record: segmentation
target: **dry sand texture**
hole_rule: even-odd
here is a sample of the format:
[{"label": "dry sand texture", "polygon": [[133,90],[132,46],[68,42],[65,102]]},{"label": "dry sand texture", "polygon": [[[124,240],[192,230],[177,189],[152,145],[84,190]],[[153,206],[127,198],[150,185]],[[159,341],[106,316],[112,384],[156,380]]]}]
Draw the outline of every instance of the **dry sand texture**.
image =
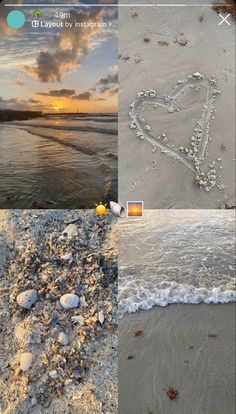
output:
[{"label": "dry sand texture", "polygon": [[[119,365],[119,411],[122,414],[235,414],[235,346],[235,304],[207,305],[203,304],[195,305],[171,305],[165,308],[155,307],[149,311],[143,311],[125,316],[119,326],[119,348],[120,352]],[[169,388],[177,391],[177,398],[171,400],[167,394]]]},{"label": "dry sand texture", "polygon": [[[0,215],[1,247],[0,304],[0,414],[44,414],[49,413],[66,414],[117,414],[117,323],[116,319],[117,271],[117,233],[115,221],[110,214],[101,219],[93,211],[41,210],[1,210]],[[23,308],[18,294],[34,288],[37,292],[37,302],[29,309]],[[78,295],[79,305],[74,308],[64,309],[62,297],[66,293]]]},{"label": "dry sand texture", "polygon": [[235,20],[231,17],[229,26],[225,23],[219,26],[221,19],[212,7],[135,7],[131,8],[119,8],[119,68],[120,72],[119,113],[119,189],[120,201],[125,205],[127,200],[143,200],[146,208],[222,208],[234,205],[234,177],[235,163],[234,152],[235,130]]}]

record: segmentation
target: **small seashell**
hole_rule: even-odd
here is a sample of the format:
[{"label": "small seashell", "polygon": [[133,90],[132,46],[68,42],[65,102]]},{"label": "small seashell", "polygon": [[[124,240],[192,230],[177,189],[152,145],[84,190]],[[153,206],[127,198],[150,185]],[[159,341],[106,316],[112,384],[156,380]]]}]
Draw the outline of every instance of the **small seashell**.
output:
[{"label": "small seashell", "polygon": [[78,324],[83,325],[84,321],[84,317],[80,315],[75,315],[77,316],[72,316],[71,318],[72,322],[76,323],[80,323]]},{"label": "small seashell", "polygon": [[31,289],[23,292],[18,295],[16,299],[19,306],[20,306],[26,309],[30,309],[37,301],[38,297],[37,292],[35,289]]},{"label": "small seashell", "polygon": [[78,235],[78,229],[76,225],[72,223],[70,224],[64,229],[63,233],[64,234],[62,235],[67,234],[68,239],[72,239],[74,237]]},{"label": "small seashell", "polygon": [[25,347],[26,345],[30,343],[31,335],[31,331],[29,326],[27,326],[23,323],[20,324],[15,327],[15,336],[21,347]]},{"label": "small seashell", "polygon": [[20,367],[22,371],[28,371],[32,364],[33,360],[33,354],[30,352],[25,352],[20,355]]},{"label": "small seashell", "polygon": [[54,379],[57,379],[58,377],[58,372],[56,370],[53,370],[49,371],[49,376]]},{"label": "small seashell", "polygon": [[75,308],[77,307],[79,303],[79,299],[78,295],[69,293],[64,295],[60,298],[60,303],[63,308],[66,309],[70,309]]},{"label": "small seashell", "polygon": [[71,259],[72,257],[72,253],[68,253],[66,254],[61,256],[61,259],[66,261]]},{"label": "small seashell", "polygon": [[105,319],[103,312],[104,311],[99,311],[98,314],[98,319],[101,324],[103,324],[103,323]]},{"label": "small seashell", "polygon": [[81,307],[87,307],[88,305],[88,303],[86,301],[84,296],[80,296],[80,303]]},{"label": "small seashell", "polygon": [[69,340],[67,336],[64,332],[60,332],[58,336],[58,342],[64,346],[68,345],[69,344]]},{"label": "small seashell", "polygon": [[32,397],[31,401],[31,405],[34,406],[37,404],[37,399],[34,397]]}]

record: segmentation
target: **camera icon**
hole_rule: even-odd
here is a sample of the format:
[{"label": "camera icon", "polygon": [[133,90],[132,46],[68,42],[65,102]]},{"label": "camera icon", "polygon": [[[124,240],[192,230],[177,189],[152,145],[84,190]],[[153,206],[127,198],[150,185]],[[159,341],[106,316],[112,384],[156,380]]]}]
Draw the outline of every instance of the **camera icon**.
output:
[{"label": "camera icon", "polygon": [[32,27],[34,28],[39,27],[39,21],[37,20],[33,20],[32,23]]}]

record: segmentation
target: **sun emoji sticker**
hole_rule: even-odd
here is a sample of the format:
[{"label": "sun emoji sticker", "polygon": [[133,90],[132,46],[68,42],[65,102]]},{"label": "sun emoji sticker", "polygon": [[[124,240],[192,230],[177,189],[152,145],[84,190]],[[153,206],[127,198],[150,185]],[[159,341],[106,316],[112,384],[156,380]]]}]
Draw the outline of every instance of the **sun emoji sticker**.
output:
[{"label": "sun emoji sticker", "polygon": [[107,208],[105,203],[104,205],[101,201],[97,206],[96,204],[96,208],[95,210],[97,215],[102,216],[106,215],[107,212]]}]

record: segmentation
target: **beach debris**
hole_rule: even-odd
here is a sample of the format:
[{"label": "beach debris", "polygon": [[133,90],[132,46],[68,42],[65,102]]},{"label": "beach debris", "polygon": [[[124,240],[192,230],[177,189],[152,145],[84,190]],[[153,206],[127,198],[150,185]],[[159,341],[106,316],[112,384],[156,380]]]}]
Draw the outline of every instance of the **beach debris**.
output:
[{"label": "beach debris", "polygon": [[171,387],[169,387],[166,393],[170,400],[172,400],[176,399],[179,394],[179,391]]},{"label": "beach debris", "polygon": [[[76,211],[73,213],[65,211],[17,211],[11,212],[17,232],[11,245],[11,253],[6,266],[9,296],[9,300],[4,301],[9,309],[4,327],[4,352],[7,356],[7,361],[13,360],[12,370],[2,367],[7,377],[1,397],[12,400],[16,405],[23,394],[28,408],[33,410],[31,402],[33,396],[36,400],[36,410],[40,407],[48,407],[56,396],[60,396],[67,384],[73,387],[81,383],[88,371],[97,363],[94,359],[94,352],[99,352],[98,363],[103,360],[108,344],[114,344],[114,356],[117,351],[115,340],[117,325],[117,232],[114,218],[109,213],[101,220],[93,210]],[[66,219],[73,216],[78,216],[79,228],[79,237],[69,238],[63,231]],[[38,301],[33,310],[28,311],[34,301],[26,302],[26,310],[20,307],[16,295],[27,292],[34,289]],[[71,251],[73,261],[60,259]],[[102,313],[98,321],[98,312],[102,310],[105,319],[102,324]],[[99,260],[103,257],[103,271],[99,266]],[[103,287],[103,280],[106,276],[106,288]],[[106,402],[105,412],[111,412],[107,407]],[[112,398],[116,399],[111,389]],[[115,367],[112,360],[111,369]],[[23,299],[20,295],[20,306]],[[72,234],[78,234],[77,230]]]},{"label": "beach debris", "polygon": [[31,400],[31,405],[34,406],[37,404],[37,399],[34,397],[32,397]]},{"label": "beach debris", "polygon": [[21,353],[20,358],[20,366],[21,370],[25,372],[29,370],[32,364],[33,360],[33,354],[30,352],[23,352],[25,353]]},{"label": "beach debris", "polygon": [[101,324],[103,324],[103,323],[105,319],[104,315],[102,310],[98,312],[98,319]]},{"label": "beach debris", "polygon": [[83,307],[87,307],[88,306],[88,302],[87,304],[85,297],[83,295],[81,296],[80,297],[80,306]]},{"label": "beach debris", "polygon": [[72,223],[70,224],[64,229],[63,234],[63,235],[67,235],[68,239],[72,239],[76,236],[78,235],[78,226],[77,228],[76,224]]},{"label": "beach debris", "polygon": [[78,295],[69,293],[65,294],[60,298],[60,303],[63,308],[68,310],[69,309],[75,308],[78,307],[79,302],[79,298]]},{"label": "beach debris", "polygon": [[23,348],[30,343],[32,333],[29,325],[23,321],[23,322],[17,325],[15,329],[15,336],[20,346],[21,347]]},{"label": "beach debris", "polygon": [[135,55],[134,58],[135,63],[139,64],[140,63],[141,63],[143,59],[142,58],[140,55]]},{"label": "beach debris", "polygon": [[81,218],[77,215],[72,214],[72,216],[67,217],[64,221],[65,224],[67,225],[72,224],[77,222],[81,222]]},{"label": "beach debris", "polygon": [[194,346],[192,345],[188,346],[186,346],[186,350],[193,350],[194,348]]},{"label": "beach debris", "polygon": [[137,17],[138,16],[138,12],[135,10],[133,11],[131,11],[131,16],[133,17]]},{"label": "beach debris", "polygon": [[148,43],[152,40],[148,37],[144,37],[144,42],[146,43]]},{"label": "beach debris", "polygon": [[125,54],[121,56],[121,59],[124,61],[128,61],[132,58],[127,54]]},{"label": "beach debris", "polygon": [[49,371],[49,376],[53,379],[57,379],[58,377],[58,372],[56,370],[53,370]]},{"label": "beach debris", "polygon": [[161,46],[168,46],[169,44],[169,42],[164,40],[158,40],[158,44]]},{"label": "beach debris", "polygon": [[204,19],[204,16],[202,15],[199,16],[199,20],[201,23]]},{"label": "beach debris", "polygon": [[73,323],[78,323],[79,325],[83,325],[84,323],[84,317],[80,315],[75,315],[77,316],[72,316],[71,319]]},{"label": "beach debris", "polygon": [[141,330],[137,330],[134,334],[135,337],[138,337],[143,335],[143,331]]},{"label": "beach debris", "polygon": [[70,261],[68,260],[72,259],[72,253],[71,252],[64,255],[61,256],[61,259],[66,261]]},{"label": "beach debris", "polygon": [[217,334],[211,331],[210,331],[207,333],[208,337],[217,337]]},{"label": "beach debris", "polygon": [[69,344],[69,340],[68,336],[63,332],[60,332],[58,336],[58,342],[64,346],[68,345]]},{"label": "beach debris", "polygon": [[19,306],[21,306],[21,307],[29,310],[37,301],[38,299],[38,295],[36,290],[34,289],[32,289],[19,293],[16,299]]},{"label": "beach debris", "polygon": [[134,359],[136,357],[133,355],[128,355],[127,359],[130,360]]},{"label": "beach debris", "polygon": [[180,38],[176,37],[175,38],[173,42],[174,43],[180,44],[179,45],[184,47],[185,46],[190,42],[186,39],[184,38]]}]

